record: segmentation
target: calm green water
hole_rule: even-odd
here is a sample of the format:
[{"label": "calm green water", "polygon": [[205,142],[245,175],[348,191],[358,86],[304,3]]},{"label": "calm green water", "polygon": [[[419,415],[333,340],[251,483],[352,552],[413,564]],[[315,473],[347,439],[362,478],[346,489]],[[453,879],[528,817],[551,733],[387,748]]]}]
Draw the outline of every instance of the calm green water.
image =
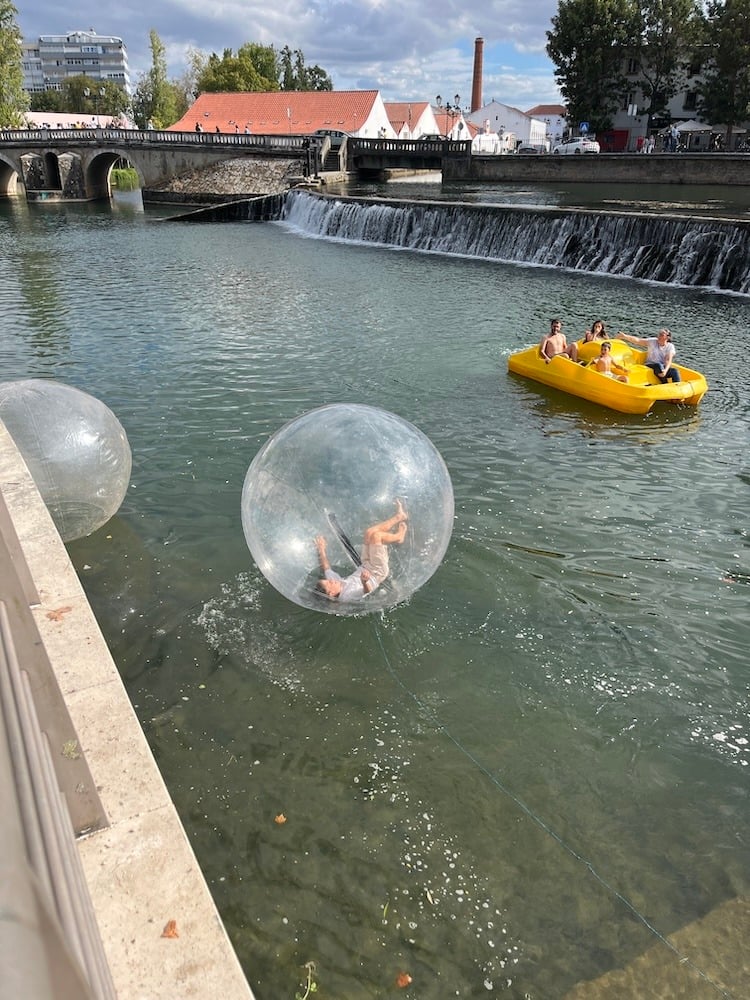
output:
[{"label": "calm green water", "polygon": [[[114,207],[0,205],[0,290],[3,378],[52,376],[103,398],[127,429],[133,453],[132,486],[118,516],[95,535],[69,548],[258,1000],[293,999],[306,961],[316,961],[321,998],[356,1000],[392,996],[397,972],[408,970],[418,1000],[497,995],[550,1000],[657,945],[674,972],[700,956],[673,952],[660,939],[749,889],[748,596],[748,302],[743,298],[304,239],[277,225],[171,225],[126,200]],[[337,619],[296,608],[264,583],[245,547],[238,508],[246,468],[263,442],[287,420],[316,406],[341,400],[379,405],[417,424],[441,451],[453,479],[457,506],[453,539],[437,575],[406,604],[381,617]],[[613,329],[649,332],[668,322],[682,361],[705,372],[711,388],[698,412],[675,406],[640,419],[609,413],[507,375],[506,356],[537,337],[559,313],[570,336],[601,315]]]}]

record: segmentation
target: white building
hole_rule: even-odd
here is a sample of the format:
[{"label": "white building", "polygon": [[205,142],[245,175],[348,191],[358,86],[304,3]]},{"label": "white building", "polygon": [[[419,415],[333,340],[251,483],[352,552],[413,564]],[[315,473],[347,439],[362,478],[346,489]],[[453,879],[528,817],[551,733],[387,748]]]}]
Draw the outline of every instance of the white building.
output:
[{"label": "white building", "polygon": [[547,143],[546,147],[548,151],[565,138],[568,130],[566,115],[566,109],[560,104],[541,104],[527,110],[526,115],[545,122],[545,131]]},{"label": "white building", "polygon": [[393,134],[389,133],[384,137],[410,140],[419,138],[425,134],[435,134],[440,132],[440,128],[430,104],[424,101],[415,101],[411,102],[384,102]]},{"label": "white building", "polygon": [[65,35],[44,35],[35,40],[25,40],[22,44],[22,60],[24,77],[23,88],[30,93],[48,90],[60,90],[65,80],[70,77],[84,75],[97,80],[114,82],[129,94],[131,89],[126,46],[121,38],[110,36],[99,36],[91,29],[87,31],[73,31]]},{"label": "white building", "polygon": [[500,155],[514,152],[517,144],[515,133],[508,131],[497,132],[491,131],[490,121],[486,118],[483,128],[475,133],[472,142],[472,153],[484,155]]},{"label": "white building", "polygon": [[530,116],[516,108],[496,101],[492,101],[477,110],[465,115],[466,120],[474,124],[482,131],[496,133],[500,139],[501,145],[505,145],[505,135],[511,133],[515,138],[515,144],[531,145],[545,147],[546,125],[544,121]]}]

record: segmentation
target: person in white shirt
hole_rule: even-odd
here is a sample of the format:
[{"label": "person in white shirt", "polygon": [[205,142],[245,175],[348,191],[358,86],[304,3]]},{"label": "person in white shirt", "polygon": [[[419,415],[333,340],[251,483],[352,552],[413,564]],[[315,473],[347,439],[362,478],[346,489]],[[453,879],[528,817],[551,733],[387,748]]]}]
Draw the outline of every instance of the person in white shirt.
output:
[{"label": "person in white shirt", "polygon": [[655,337],[640,338],[620,332],[617,336],[637,345],[646,347],[647,355],[645,363],[647,367],[651,368],[662,383],[681,381],[680,373],[672,363],[677,349],[671,340],[671,332],[666,328],[662,328]]},{"label": "person in white shirt", "polygon": [[344,578],[331,568],[327,553],[327,545],[324,536],[318,535],[315,540],[319,563],[323,576],[317,583],[317,589],[330,599],[347,602],[361,600],[378,587],[389,575],[388,545],[403,543],[406,536],[408,517],[400,500],[396,500],[396,513],[393,517],[373,525],[365,530],[360,558],[362,565]]}]

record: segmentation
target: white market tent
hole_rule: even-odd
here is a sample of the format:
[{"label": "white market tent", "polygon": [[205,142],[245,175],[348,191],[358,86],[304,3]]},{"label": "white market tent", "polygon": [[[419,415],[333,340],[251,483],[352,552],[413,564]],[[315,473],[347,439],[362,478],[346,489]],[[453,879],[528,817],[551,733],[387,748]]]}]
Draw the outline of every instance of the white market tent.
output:
[{"label": "white market tent", "polygon": [[702,133],[709,133],[715,130],[711,125],[699,122],[695,120],[690,120],[677,124],[676,126],[677,131],[681,133],[695,134]]},{"label": "white market tent", "polygon": [[[685,143],[688,150],[693,148],[693,139],[701,135],[710,135],[713,130],[711,125],[693,119],[678,123],[674,126],[681,138]],[[696,141],[695,145],[700,149],[700,141]]]},{"label": "white market tent", "polygon": [[42,112],[34,112],[30,111],[25,113],[24,117],[27,127],[34,128],[68,129],[79,128],[108,128],[113,120],[113,115],[103,115],[63,113],[46,111]]}]

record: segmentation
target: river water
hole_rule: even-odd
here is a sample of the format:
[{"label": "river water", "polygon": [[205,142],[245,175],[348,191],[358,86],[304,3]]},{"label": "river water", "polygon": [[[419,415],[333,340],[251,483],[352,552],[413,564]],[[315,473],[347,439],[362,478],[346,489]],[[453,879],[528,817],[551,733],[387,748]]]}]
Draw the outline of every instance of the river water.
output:
[{"label": "river water", "polygon": [[[496,995],[552,1000],[656,947],[677,984],[689,966],[707,990],[722,996],[701,956],[723,945],[706,939],[696,951],[669,947],[664,938],[750,890],[748,671],[748,421],[747,298],[545,269],[312,239],[280,224],[171,224],[127,198],[108,205],[0,205],[3,378],[56,378],[105,400],[126,427],[133,453],[132,485],[116,518],[70,551],[258,1000],[292,999],[303,980],[302,963],[314,961],[320,997],[353,1000],[391,996],[400,971],[413,976],[409,995],[425,1000]],[[440,570],[406,603],[383,615],[339,619],[295,607],[263,581],[245,546],[238,508],[245,471],[259,448],[281,424],[315,406],[360,401],[397,413],[429,435],[448,465],[456,497],[455,532]],[[617,415],[507,374],[507,355],[538,338],[558,313],[570,338],[601,316],[612,330],[649,333],[668,323],[683,362],[704,372],[711,388],[698,411],[674,405],[644,417]]]}]

